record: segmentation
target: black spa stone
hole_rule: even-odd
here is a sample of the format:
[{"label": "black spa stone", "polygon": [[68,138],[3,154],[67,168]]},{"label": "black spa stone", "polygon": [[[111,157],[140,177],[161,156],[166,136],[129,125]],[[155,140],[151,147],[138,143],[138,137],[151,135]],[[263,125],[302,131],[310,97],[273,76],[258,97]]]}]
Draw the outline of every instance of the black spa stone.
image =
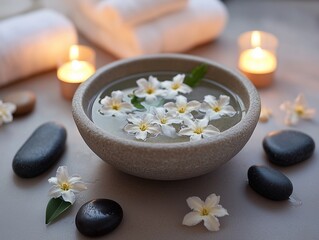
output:
[{"label": "black spa stone", "polygon": [[123,211],[120,205],[116,202],[112,200],[108,199],[98,199],[87,202],[83,205],[79,210],[76,216],[75,222],[78,230],[84,235],[91,237],[96,237],[104,235],[114,230],[121,222],[123,218]]},{"label": "black spa stone", "polygon": [[53,122],[47,122],[38,127],[32,134],[18,151],[14,157],[12,165],[14,171],[19,177],[26,178],[30,178],[35,177],[43,173],[49,169],[53,164],[57,162],[64,150],[65,146],[67,133],[65,128],[61,125],[57,123]]},{"label": "black spa stone", "polygon": [[248,176],[249,184],[254,191],[267,198],[273,200],[277,201],[284,200],[288,199],[292,193],[293,189],[293,186],[289,178],[279,171],[265,166],[258,166],[254,165],[249,168],[248,172]]},{"label": "black spa stone", "polygon": [[289,166],[300,162],[309,159],[312,155],[315,149],[315,143],[313,139],[308,135],[304,133],[298,131],[290,130],[283,130],[281,131],[277,131],[269,133],[263,140],[263,147],[268,158],[272,163],[282,166]]}]

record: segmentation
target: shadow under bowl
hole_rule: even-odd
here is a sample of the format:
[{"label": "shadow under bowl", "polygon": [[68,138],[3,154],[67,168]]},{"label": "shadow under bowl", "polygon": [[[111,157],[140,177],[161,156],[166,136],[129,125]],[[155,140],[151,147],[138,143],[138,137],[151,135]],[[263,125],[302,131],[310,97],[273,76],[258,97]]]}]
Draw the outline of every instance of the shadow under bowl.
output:
[{"label": "shadow under bowl", "polygon": [[[114,167],[126,173],[148,179],[169,180],[185,179],[205,174],[215,169],[235,156],[244,146],[252,135],[258,121],[260,112],[260,99],[257,91],[251,82],[236,71],[230,70],[214,62],[198,57],[180,54],[159,54],[121,60],[107,65],[98,70],[92,77],[80,85],[73,99],[73,116],[78,129],[85,142],[95,154]],[[213,137],[194,142],[160,143],[151,143],[122,138],[112,135],[99,127],[92,121],[90,107],[92,102],[106,85],[128,76],[148,72],[172,71],[181,73],[186,72],[203,63],[207,64],[208,70],[205,78],[210,79],[225,87],[240,97],[246,111],[241,120],[235,125]]]}]

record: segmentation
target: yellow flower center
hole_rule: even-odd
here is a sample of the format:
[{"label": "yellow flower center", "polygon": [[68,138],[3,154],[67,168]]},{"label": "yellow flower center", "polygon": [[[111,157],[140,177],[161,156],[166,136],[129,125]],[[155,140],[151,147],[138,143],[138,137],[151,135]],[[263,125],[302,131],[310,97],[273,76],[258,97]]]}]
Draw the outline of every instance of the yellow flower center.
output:
[{"label": "yellow flower center", "polygon": [[218,106],[217,106],[212,109],[216,112],[222,111],[220,110],[222,109]]},{"label": "yellow flower center", "polygon": [[201,215],[204,216],[208,216],[209,214],[209,210],[205,208],[201,209]]},{"label": "yellow flower center", "polygon": [[186,107],[181,107],[178,109],[179,113],[185,113],[186,109]]},{"label": "yellow flower center", "polygon": [[141,123],[139,127],[141,131],[146,131],[148,128],[147,124],[143,123],[142,124]]},{"label": "yellow flower center", "polygon": [[113,104],[112,107],[113,110],[119,110],[120,109],[120,105],[118,104]]},{"label": "yellow flower center", "polygon": [[198,134],[202,134],[203,132],[203,128],[198,127],[194,129],[194,133]]},{"label": "yellow flower center", "polygon": [[180,84],[176,83],[172,84],[171,88],[174,90],[176,90],[180,88]]},{"label": "yellow flower center", "polygon": [[165,118],[163,118],[160,120],[161,124],[166,124],[167,123],[167,119]]},{"label": "yellow flower center", "polygon": [[146,93],[149,94],[153,94],[155,92],[154,88],[150,87],[147,89],[146,88]]},{"label": "yellow flower center", "polygon": [[304,107],[302,106],[296,106],[295,108],[295,112],[300,116],[304,114]]},{"label": "yellow flower center", "polygon": [[68,191],[70,189],[70,185],[67,183],[63,183],[60,188],[64,191]]}]

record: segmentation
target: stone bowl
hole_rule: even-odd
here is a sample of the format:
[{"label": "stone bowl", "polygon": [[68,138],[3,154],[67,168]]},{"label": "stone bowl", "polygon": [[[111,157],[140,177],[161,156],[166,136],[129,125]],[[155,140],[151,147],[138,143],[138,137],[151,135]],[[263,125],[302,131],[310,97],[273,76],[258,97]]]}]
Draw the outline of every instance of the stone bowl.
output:
[{"label": "stone bowl", "polygon": [[[144,178],[162,180],[173,180],[184,179],[202,175],[210,172],[231,159],[244,147],[254,130],[258,121],[260,112],[260,99],[258,93],[252,83],[242,75],[221,65],[205,59],[193,56],[178,54],[159,54],[121,60],[104,66],[78,88],[73,99],[73,116],[78,129],[85,142],[97,156],[117,169],[126,173]],[[101,90],[108,84],[129,75],[150,72],[168,71],[187,72],[202,63],[206,63],[209,67],[205,78],[212,79],[229,89],[240,97],[246,109],[246,113],[238,123],[220,134],[207,139],[194,142],[164,143],[151,143],[120,138],[112,135],[98,127],[91,119],[90,106]]]}]

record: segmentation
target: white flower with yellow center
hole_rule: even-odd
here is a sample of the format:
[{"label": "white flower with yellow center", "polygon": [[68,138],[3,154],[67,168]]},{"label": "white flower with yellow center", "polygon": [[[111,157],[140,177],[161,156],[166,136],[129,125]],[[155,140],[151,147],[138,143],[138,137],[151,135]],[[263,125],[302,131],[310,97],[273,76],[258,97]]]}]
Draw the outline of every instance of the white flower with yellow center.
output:
[{"label": "white flower with yellow center", "polygon": [[185,74],[179,74],[175,76],[172,81],[165,81],[161,83],[162,87],[166,89],[165,93],[166,94],[162,96],[166,99],[173,99],[180,93],[186,94],[191,92],[192,90],[192,88],[187,85],[183,83],[185,76]]},{"label": "white flower with yellow center", "polygon": [[125,131],[130,134],[134,134],[136,139],[144,140],[145,141],[148,136],[148,134],[150,135],[157,136],[160,132],[160,127],[153,122],[153,115],[148,113],[140,117],[138,116],[136,117],[132,115],[127,119],[131,124],[127,124],[124,128],[124,132]]},{"label": "white flower with yellow center", "polygon": [[308,120],[313,118],[316,112],[316,110],[307,106],[307,103],[305,98],[303,94],[301,93],[296,98],[294,103],[287,101],[280,105],[280,109],[286,112],[286,116],[284,121],[286,125],[292,125],[297,124],[300,119],[306,119]]},{"label": "white flower with yellow center", "polygon": [[220,95],[219,99],[216,99],[216,97],[209,95],[208,95],[204,97],[204,101],[201,106],[200,111],[205,112],[207,117],[210,119],[208,120],[213,120],[218,119],[225,115],[230,117],[235,116],[236,112],[233,107],[229,105],[230,101],[230,97],[225,95]]},{"label": "white flower with yellow center", "polygon": [[197,141],[202,139],[203,138],[207,138],[211,137],[220,133],[219,129],[212,125],[208,125],[209,121],[207,118],[200,119],[202,120],[197,119],[194,121],[190,119],[186,118],[183,119],[184,123],[187,127],[182,128],[179,132],[178,134],[182,136],[188,136],[190,137],[190,141]]},{"label": "white flower with yellow center", "polygon": [[214,194],[210,194],[206,199],[204,203],[199,197],[190,197],[186,200],[188,205],[193,211],[185,215],[183,221],[183,225],[190,226],[194,226],[204,220],[204,226],[210,231],[218,231],[220,226],[219,221],[217,217],[222,217],[228,215],[227,210],[220,205],[219,206],[220,197]]},{"label": "white flower with yellow center", "polygon": [[155,77],[151,76],[149,76],[148,81],[144,78],[142,78],[136,81],[138,87],[134,92],[135,95],[140,98],[145,98],[145,101],[148,103],[152,103],[156,101],[157,99],[157,97],[162,96],[163,92],[164,91],[160,89],[161,84],[160,83]]},{"label": "white flower with yellow center", "polygon": [[177,136],[175,127],[171,125],[174,124],[178,124],[182,123],[182,120],[178,118],[177,118],[170,112],[166,112],[166,111],[163,107],[159,107],[157,108],[152,108],[153,119],[153,123],[154,123],[160,126],[163,134],[166,136],[171,137],[175,137]]},{"label": "white flower with yellow center", "polygon": [[0,127],[3,123],[7,123],[12,122],[13,118],[12,114],[14,113],[16,109],[16,105],[15,105],[11,103],[3,103],[0,99]]},{"label": "white flower with yellow center", "polygon": [[194,111],[198,110],[201,104],[199,102],[195,100],[188,102],[186,97],[180,95],[176,97],[176,101],[175,103],[171,102],[164,104],[164,107],[167,111],[173,113],[171,114],[176,114],[179,118],[183,118],[187,117],[188,118],[193,118],[191,112]]},{"label": "white flower with yellow center", "polygon": [[123,101],[123,96],[124,96],[123,92],[119,91],[114,91],[111,93],[111,97],[107,96],[103,98],[100,102],[102,105],[101,109],[99,111],[103,114],[107,116],[124,116],[129,112],[131,112],[134,108],[132,104]]},{"label": "white flower with yellow center", "polygon": [[49,196],[54,198],[58,198],[62,196],[62,197],[65,202],[70,202],[72,205],[75,201],[75,194],[87,189],[87,188],[83,182],[81,181],[81,177],[77,176],[73,176],[69,177],[68,170],[66,166],[60,166],[57,170],[56,177],[52,177],[48,179],[49,183],[54,184],[49,191]]}]

